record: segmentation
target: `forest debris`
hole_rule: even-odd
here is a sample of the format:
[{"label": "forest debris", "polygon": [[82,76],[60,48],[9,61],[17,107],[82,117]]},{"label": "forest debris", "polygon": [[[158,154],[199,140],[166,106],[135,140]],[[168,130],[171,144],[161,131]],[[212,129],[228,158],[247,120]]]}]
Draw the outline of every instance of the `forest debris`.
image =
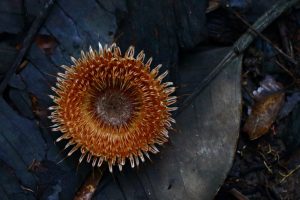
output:
[{"label": "forest debris", "polygon": [[295,172],[299,169],[300,169],[300,165],[297,165],[296,168],[295,168],[286,174],[280,173],[278,173],[282,176],[284,177],[280,180],[280,183],[282,183]]},{"label": "forest debris", "polygon": [[260,82],[260,87],[257,88],[257,90],[253,91],[253,93],[255,100],[259,100],[269,95],[277,92],[282,89],[282,85],[274,80],[272,76],[267,75],[264,80]]},{"label": "forest debris", "polygon": [[241,200],[249,200],[247,197],[237,190],[237,189],[234,188],[230,190],[230,192],[236,199]]},{"label": "forest debris", "polygon": [[51,36],[45,35],[37,35],[35,39],[35,42],[39,48],[43,50],[45,54],[52,54],[53,51],[57,45],[57,42],[55,38]]},{"label": "forest debris", "polygon": [[253,92],[254,97],[256,101],[249,116],[244,124],[243,131],[246,132],[251,140],[257,139],[267,133],[271,126],[273,124],[284,101],[285,94],[282,92],[277,92],[282,88],[281,84],[276,82],[272,77],[268,76],[261,82],[261,86],[257,90]]},{"label": "forest debris", "polygon": [[34,159],[30,165],[29,164],[28,170],[32,172],[38,171],[38,170],[41,166],[41,162]]},{"label": "forest debris", "polygon": [[286,59],[290,62],[294,64],[294,65],[298,65],[298,62],[292,57],[288,55],[282,50],[274,43],[269,39],[261,33],[256,30],[238,13],[232,10],[236,17],[240,19],[250,30],[251,31],[262,39],[266,42],[270,44],[274,49]]},{"label": "forest debris", "polygon": [[30,95],[32,106],[32,110],[36,117],[40,119],[43,118],[45,118],[47,115],[47,110],[41,107],[38,101],[38,99],[35,95],[31,94]]},{"label": "forest debris", "polygon": [[83,185],[80,188],[76,194],[76,195],[74,198],[74,200],[88,200],[92,199],[92,197],[97,188],[98,184],[100,181],[102,177],[103,173],[103,168],[95,168],[95,169],[89,176],[85,181]]},{"label": "forest debris", "polygon": [[28,187],[26,187],[22,185],[20,185],[21,189],[27,192],[30,192],[34,194],[35,193],[34,190]]},{"label": "forest debris", "polygon": [[270,24],[276,19],[285,11],[299,2],[299,0],[290,0],[288,1],[284,0],[280,0],[275,4],[263,15],[249,28],[247,32],[238,39],[234,44],[232,48],[220,63],[210,72],[208,76],[201,81],[195,88],[194,92],[188,97],[184,101],[179,107],[178,111],[174,113],[174,116],[178,116],[199,94],[203,90],[222,70],[228,63],[235,59],[236,59],[237,55],[240,55],[246,50],[256,37],[256,35],[253,35],[253,29],[256,32],[261,32]]},{"label": "forest debris", "polygon": [[279,119],[281,119],[287,116],[292,112],[295,107],[300,101],[300,92],[296,92],[294,93],[290,96],[288,96],[286,101],[279,113]]},{"label": "forest debris", "polygon": [[22,70],[28,65],[29,61],[25,59],[25,60],[22,61],[19,66],[17,70],[17,74],[18,73]]},{"label": "forest debris", "polygon": [[285,52],[287,52],[287,54],[293,58],[294,58],[294,52],[293,48],[292,43],[289,37],[287,25],[286,27],[285,22],[284,20],[279,20],[278,25],[279,32],[281,37],[282,42],[282,46],[283,46]]},{"label": "forest debris", "polygon": [[284,93],[274,93],[274,94],[266,96],[266,97],[257,102],[254,106],[250,115],[246,121],[242,131],[246,132],[248,134],[250,139],[253,140],[258,138],[267,133],[271,126],[275,120],[279,111],[284,100]]},{"label": "forest debris", "polygon": [[14,62],[9,70],[5,75],[0,85],[0,93],[3,93],[11,77],[15,72],[18,67],[19,67],[21,62],[22,62],[24,57],[29,49],[36,34],[40,29],[42,25],[46,19],[48,15],[50,10],[54,4],[55,0],[50,0],[44,4],[44,8],[43,9],[39,14],[39,15],[32,24],[25,37],[21,46],[21,48]]},{"label": "forest debris", "polygon": [[221,4],[220,0],[209,0],[208,2],[208,6],[206,10],[206,13],[209,13],[217,9],[221,6]]}]

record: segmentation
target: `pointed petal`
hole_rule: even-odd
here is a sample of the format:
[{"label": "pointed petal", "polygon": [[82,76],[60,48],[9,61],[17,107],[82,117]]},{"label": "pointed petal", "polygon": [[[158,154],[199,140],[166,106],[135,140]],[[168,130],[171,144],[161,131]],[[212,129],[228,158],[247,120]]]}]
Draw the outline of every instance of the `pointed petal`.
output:
[{"label": "pointed petal", "polygon": [[88,153],[86,152],[82,154],[81,155],[79,159],[79,163],[81,163],[86,155]]},{"label": "pointed petal", "polygon": [[103,158],[101,157],[100,156],[98,162],[97,167],[101,167],[101,166],[103,162]]},{"label": "pointed petal", "polygon": [[166,71],[158,77],[157,76],[157,80],[161,82],[168,74],[168,70]]},{"label": "pointed petal", "polygon": [[129,156],[130,163],[132,168],[134,168],[135,165],[134,160],[132,154]]},{"label": "pointed petal", "polygon": [[145,56],[144,51],[141,51],[137,56],[137,58],[136,59],[142,62],[144,61]]},{"label": "pointed petal", "polygon": [[70,156],[81,146],[79,145],[77,145],[73,147],[67,155]]},{"label": "pointed petal", "polygon": [[94,158],[92,162],[92,165],[94,168],[97,162],[97,159],[99,158],[95,157]]},{"label": "pointed petal", "polygon": [[108,162],[109,170],[112,174],[113,170],[111,161]]},{"label": "pointed petal", "polygon": [[77,60],[73,57],[71,56],[70,58],[74,64],[77,64]]},{"label": "pointed petal", "polygon": [[100,42],[98,44],[99,49],[99,53],[102,54],[103,52],[103,48]]},{"label": "pointed petal", "polygon": [[88,163],[91,161],[92,155],[91,153],[88,153],[87,160]]},{"label": "pointed petal", "polygon": [[125,53],[125,57],[128,58],[133,58],[134,54],[134,47],[132,46],[131,45]]}]

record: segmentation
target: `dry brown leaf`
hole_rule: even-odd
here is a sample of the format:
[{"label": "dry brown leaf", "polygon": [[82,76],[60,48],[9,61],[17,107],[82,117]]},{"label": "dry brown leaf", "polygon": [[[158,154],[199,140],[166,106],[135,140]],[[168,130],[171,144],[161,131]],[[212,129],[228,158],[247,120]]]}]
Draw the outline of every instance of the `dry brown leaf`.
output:
[{"label": "dry brown leaf", "polygon": [[207,10],[206,8],[206,13],[209,13],[217,9],[221,6],[221,4],[220,0],[209,0]]},{"label": "dry brown leaf", "polygon": [[250,115],[247,119],[242,130],[248,134],[250,139],[253,140],[258,138],[262,136],[267,133],[271,126],[274,122],[283,103],[285,94],[281,92],[282,93],[275,93],[267,96],[263,98],[256,102]]}]

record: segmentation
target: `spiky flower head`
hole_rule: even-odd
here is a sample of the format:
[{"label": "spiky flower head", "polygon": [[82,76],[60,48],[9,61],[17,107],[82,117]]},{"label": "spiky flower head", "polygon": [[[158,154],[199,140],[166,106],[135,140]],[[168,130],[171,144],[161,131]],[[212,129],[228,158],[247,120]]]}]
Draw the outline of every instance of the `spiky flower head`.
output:
[{"label": "spiky flower head", "polygon": [[142,51],[134,58],[134,47],[130,46],[124,55],[122,55],[119,47],[114,44],[108,47],[106,44],[103,49],[99,42],[99,51],[95,51],[91,47],[88,53],[81,52],[81,57],[78,59],[71,57],[74,65],[70,66],[61,66],[65,69],[65,73],[58,73],[56,87],[51,88],[57,95],[50,95],[56,105],[50,107],[51,113],[50,118],[54,124],[51,129],[54,131],[59,131],[63,134],[56,141],[58,142],[64,139],[69,140],[64,149],[71,148],[67,155],[69,156],[77,150],[81,150],[81,155],[79,159],[80,164],[86,158],[87,162],[91,162],[93,166],[101,166],[103,162],[107,162],[111,173],[113,165],[118,165],[121,171],[127,159],[132,167],[139,165],[139,160],[145,161],[144,156],[149,157],[148,152],[156,153],[160,151],[156,148],[156,144],[161,145],[168,141],[168,131],[171,127],[171,123],[175,123],[175,121],[171,116],[170,111],[176,110],[176,107],[169,107],[176,102],[176,96],[170,96],[175,90],[172,82],[168,82],[162,83],[163,78],[167,75],[167,71],[159,75],[160,64],[151,70],[150,68],[152,57],[144,64],[145,55]]}]

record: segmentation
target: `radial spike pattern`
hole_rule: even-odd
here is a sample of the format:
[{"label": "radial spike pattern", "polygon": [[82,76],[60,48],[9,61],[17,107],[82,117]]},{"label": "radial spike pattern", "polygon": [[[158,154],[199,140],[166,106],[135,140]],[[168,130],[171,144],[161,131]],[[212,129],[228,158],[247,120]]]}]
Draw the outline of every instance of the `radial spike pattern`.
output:
[{"label": "radial spike pattern", "polygon": [[161,82],[168,75],[167,71],[159,75],[160,65],[156,66],[151,70],[152,57],[144,64],[145,55],[142,50],[135,58],[135,48],[131,45],[123,56],[119,47],[115,44],[109,46],[105,45],[103,48],[99,42],[99,50],[95,51],[90,47],[88,52],[81,52],[81,56],[78,60],[71,56],[71,60],[75,64],[71,66],[60,66],[66,71],[63,73],[58,73],[56,87],[51,87],[55,94],[50,96],[56,105],[49,107],[51,114],[49,117],[53,122],[52,131],[61,131],[62,135],[55,141],[69,140],[64,149],[70,149],[68,155],[69,156],[79,149],[82,154],[79,159],[79,164],[85,160],[93,166],[100,167],[103,163],[107,163],[110,172],[113,172],[113,166],[117,165],[121,171],[126,161],[132,168],[145,161],[144,155],[150,159],[148,152],[155,154],[159,152],[157,145],[162,145],[169,140],[168,130],[171,129],[171,124],[175,122],[170,112],[176,110],[176,107],[171,107],[176,101],[176,96],[170,96],[175,90],[172,82]]}]

